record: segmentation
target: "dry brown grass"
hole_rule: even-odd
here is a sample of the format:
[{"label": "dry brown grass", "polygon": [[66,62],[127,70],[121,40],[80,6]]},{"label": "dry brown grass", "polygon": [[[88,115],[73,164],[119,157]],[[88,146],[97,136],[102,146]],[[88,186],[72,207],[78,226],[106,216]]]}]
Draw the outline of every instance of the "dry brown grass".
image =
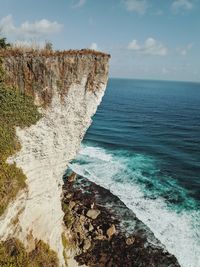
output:
[{"label": "dry brown grass", "polygon": [[94,50],[89,49],[73,50],[62,50],[64,51],[56,50],[49,50],[44,48],[34,47],[28,47],[22,46],[20,47],[13,47],[6,49],[0,49],[0,55],[1,57],[14,56],[19,56],[26,53],[28,55],[38,55],[48,57],[57,56],[70,55],[68,56],[81,55],[91,55],[95,56],[108,57],[110,58],[110,54]]}]

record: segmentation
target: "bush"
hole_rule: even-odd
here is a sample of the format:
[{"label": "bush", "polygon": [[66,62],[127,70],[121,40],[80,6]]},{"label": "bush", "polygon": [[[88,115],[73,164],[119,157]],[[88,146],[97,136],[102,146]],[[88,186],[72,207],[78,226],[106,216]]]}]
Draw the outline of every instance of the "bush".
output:
[{"label": "bush", "polygon": [[58,267],[58,261],[56,253],[50,249],[48,245],[41,241],[39,241],[36,246],[36,247],[33,251],[29,253],[28,258],[28,266],[26,267],[41,267],[39,266],[46,267]]},{"label": "bush", "polygon": [[10,45],[10,44],[6,42],[6,38],[4,37],[5,38],[0,38],[0,49],[5,49],[11,46]]},{"label": "bush", "polygon": [[58,267],[58,260],[55,252],[50,249],[49,246],[42,241],[39,241],[36,245],[35,249],[29,253],[27,253],[23,245],[19,240],[13,238],[2,242],[0,242],[0,266],[3,267]]}]

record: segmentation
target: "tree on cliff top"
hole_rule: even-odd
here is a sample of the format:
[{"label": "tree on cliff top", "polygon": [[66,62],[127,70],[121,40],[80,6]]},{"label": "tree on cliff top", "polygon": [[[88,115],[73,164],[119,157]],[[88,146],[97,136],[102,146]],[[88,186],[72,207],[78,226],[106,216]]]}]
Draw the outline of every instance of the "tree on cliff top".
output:
[{"label": "tree on cliff top", "polygon": [[[10,47],[10,43],[7,43],[7,42],[5,37],[1,37],[0,40],[0,49],[6,49],[6,48]],[[0,57],[0,84],[3,82],[4,78],[4,71],[2,65],[2,60]]]},{"label": "tree on cliff top", "polygon": [[0,49],[5,49],[9,47],[10,47],[10,43],[7,43],[6,38],[7,37],[0,37]]}]

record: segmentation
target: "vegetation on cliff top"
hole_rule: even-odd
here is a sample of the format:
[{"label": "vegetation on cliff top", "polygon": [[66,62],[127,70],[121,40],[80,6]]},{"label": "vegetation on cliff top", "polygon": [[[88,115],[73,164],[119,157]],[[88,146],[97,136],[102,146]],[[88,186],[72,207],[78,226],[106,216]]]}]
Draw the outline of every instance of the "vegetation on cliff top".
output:
[{"label": "vegetation on cliff top", "polygon": [[9,42],[8,44],[6,39],[7,38],[3,37],[1,38],[0,39],[0,49],[8,49],[6,48],[10,47],[10,46]]},{"label": "vegetation on cliff top", "polygon": [[28,253],[25,249],[23,245],[19,240],[14,239],[10,239],[3,242],[0,242],[0,266],[3,267],[57,267],[59,266],[57,257],[55,252],[50,249],[48,245],[41,241],[37,242],[35,249]]},{"label": "vegetation on cliff top", "polygon": [[28,55],[38,55],[47,57],[58,56],[68,55],[69,56],[86,55],[90,55],[104,57],[109,57],[110,59],[110,54],[105,53],[100,51],[97,51],[89,49],[71,50],[73,49],[67,50],[62,50],[64,51],[49,49],[49,47],[42,48],[26,47],[12,47],[9,49],[0,49],[0,56],[4,57],[9,56],[17,56],[25,54]]},{"label": "vegetation on cliff top", "polygon": [[15,128],[16,126],[23,127],[29,126],[37,122],[41,115],[39,113],[32,97],[26,96],[13,88],[8,88],[4,83],[4,72],[2,66],[2,62],[0,59],[0,215],[2,214],[10,201],[15,197],[17,193],[21,188],[25,187],[25,178],[26,178],[21,169],[17,168],[15,164],[8,164],[6,161],[9,156],[13,155],[16,151],[20,149],[20,145],[16,137]]}]

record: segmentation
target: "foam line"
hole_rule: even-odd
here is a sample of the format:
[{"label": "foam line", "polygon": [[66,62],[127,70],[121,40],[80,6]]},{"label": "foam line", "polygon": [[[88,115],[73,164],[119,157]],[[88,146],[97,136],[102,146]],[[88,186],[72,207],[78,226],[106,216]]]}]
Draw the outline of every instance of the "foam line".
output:
[{"label": "foam line", "polygon": [[[166,199],[158,194],[158,195],[151,193],[152,190],[162,191],[171,189],[172,190],[176,189],[179,194],[187,199],[187,195],[182,188],[176,185],[174,181],[163,185],[161,182],[156,181],[155,177],[158,171],[155,165],[155,160],[150,157],[140,154],[135,154],[125,151],[113,151],[98,147],[87,145],[83,145],[81,150],[75,161],[69,165],[74,171],[99,185],[104,187],[120,198],[136,215],[143,222],[152,230],[155,235],[166,247],[168,251],[176,256],[182,267],[195,267],[200,266],[200,212],[196,210],[194,201],[190,199],[190,204],[195,206],[192,210],[181,209],[175,204],[173,208],[168,206]],[[153,181],[148,193],[144,184],[150,181]],[[169,188],[163,188],[168,186]],[[147,196],[153,196],[153,198]]]}]

